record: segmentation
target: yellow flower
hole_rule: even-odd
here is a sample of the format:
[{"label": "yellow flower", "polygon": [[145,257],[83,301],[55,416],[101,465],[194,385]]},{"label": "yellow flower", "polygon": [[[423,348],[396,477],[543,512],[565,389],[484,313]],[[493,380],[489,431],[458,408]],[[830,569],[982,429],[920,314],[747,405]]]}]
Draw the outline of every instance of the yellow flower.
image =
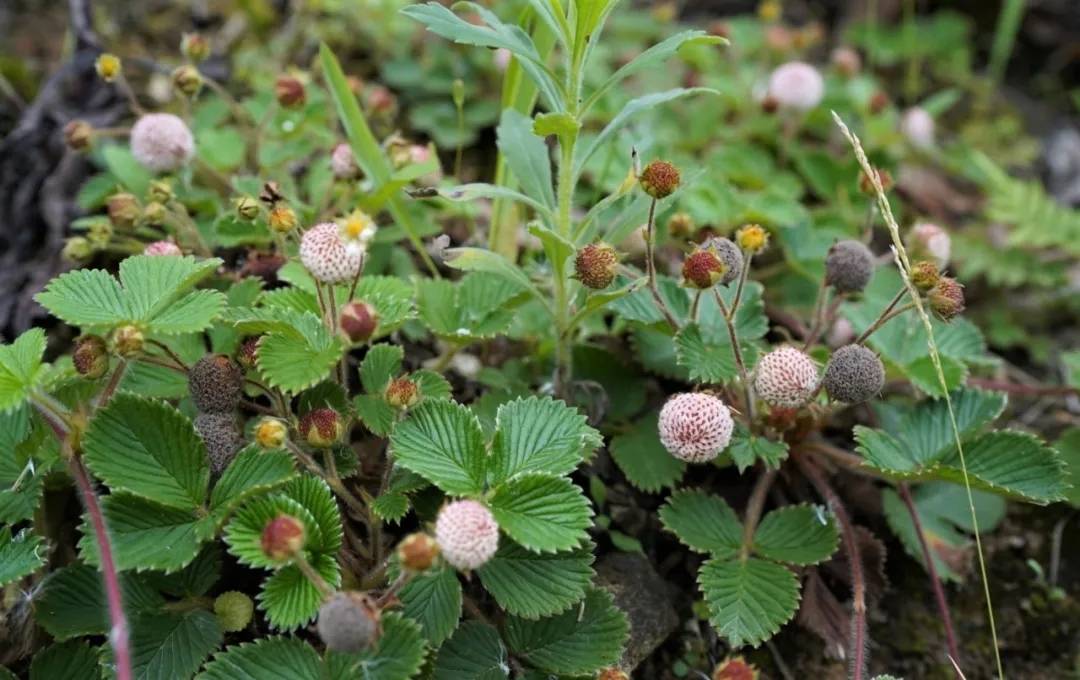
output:
[{"label": "yellow flower", "polygon": [[739,246],[745,251],[752,254],[759,253],[767,247],[769,236],[768,232],[759,225],[755,224],[749,224],[739,229],[736,235],[736,240]]},{"label": "yellow flower", "polygon": [[95,66],[98,75],[107,82],[113,82],[121,72],[121,60],[116,56],[109,53],[103,53],[96,59]]}]

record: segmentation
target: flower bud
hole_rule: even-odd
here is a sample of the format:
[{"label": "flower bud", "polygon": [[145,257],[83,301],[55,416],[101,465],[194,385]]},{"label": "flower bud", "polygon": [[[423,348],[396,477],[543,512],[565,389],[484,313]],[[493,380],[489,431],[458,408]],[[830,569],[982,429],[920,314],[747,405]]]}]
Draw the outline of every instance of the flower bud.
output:
[{"label": "flower bud", "polygon": [[177,91],[188,97],[193,97],[202,88],[203,80],[197,68],[191,65],[182,65],[173,70],[172,75],[172,82]]},{"label": "flower bud", "polygon": [[639,182],[645,193],[655,199],[663,199],[676,191],[680,183],[680,171],[672,164],[665,161],[653,161],[644,168],[639,177]]},{"label": "flower bud", "polygon": [[301,435],[306,441],[308,445],[317,448],[329,448],[338,443],[344,433],[344,426],[338,413],[330,408],[319,408],[306,413],[300,420],[298,429]]},{"label": "flower bud", "polygon": [[294,76],[283,74],[278,76],[275,82],[275,96],[279,105],[285,108],[292,108],[302,106],[306,100],[306,91],[304,85],[299,79]]},{"label": "flower bud", "polygon": [[679,239],[686,239],[691,237],[697,228],[692,217],[692,216],[685,212],[678,212],[670,218],[667,225],[669,234],[672,238]]},{"label": "flower bud", "polygon": [[927,299],[931,310],[943,320],[948,321],[960,314],[965,308],[965,299],[962,285],[953,278],[942,276],[934,287],[928,292]]},{"label": "flower bud", "polygon": [[185,33],[182,37],[180,46],[181,52],[186,58],[195,63],[203,62],[210,54],[210,44],[208,39],[201,34],[197,33]]},{"label": "flower bud", "polygon": [[79,338],[76,342],[73,354],[73,361],[76,371],[83,377],[91,380],[100,378],[108,371],[110,362],[106,342],[102,337],[95,335],[86,335]]},{"label": "flower bud", "polygon": [[122,357],[131,357],[142,351],[144,344],[144,336],[141,330],[132,325],[125,325],[114,330],[112,336],[112,343],[113,351],[118,355]]},{"label": "flower bud", "polygon": [[380,611],[375,601],[365,593],[357,592],[338,592],[320,608],[316,626],[320,638],[329,650],[340,653],[354,654],[371,647],[381,635]]},{"label": "flower bud", "polygon": [[87,238],[94,249],[103,249],[107,247],[114,233],[114,230],[111,222],[103,220],[95,220],[90,225],[87,234]]},{"label": "flower bud", "polygon": [[601,242],[589,244],[581,248],[575,256],[575,276],[586,287],[595,290],[600,290],[612,285],[618,268],[619,260],[617,251],[610,245]]},{"label": "flower bud", "polygon": [[911,281],[919,291],[926,293],[936,286],[941,277],[940,271],[935,263],[927,260],[923,260],[913,264],[910,274]]},{"label": "flower bud", "polygon": [[716,666],[711,676],[711,680],[758,680],[759,676],[759,672],[757,668],[747,662],[741,657],[729,657]]},{"label": "flower bud", "polygon": [[682,269],[683,285],[703,290],[711,288],[723,278],[728,269],[713,250],[705,248],[698,248],[688,255],[684,261]]},{"label": "flower bud", "polygon": [[867,247],[859,241],[850,240],[836,242],[829,250],[825,262],[826,275],[825,280],[827,284],[833,286],[838,293],[849,293],[860,292],[866,288],[872,276],[875,264],[873,255]]},{"label": "flower bud", "polygon": [[[859,178],[859,190],[864,194],[871,196],[876,196],[876,189],[868,173],[862,172]],[[873,170],[877,177],[884,191],[886,192],[890,191],[894,184],[893,178],[887,170],[874,168]]]},{"label": "flower bud", "polygon": [[108,53],[103,53],[95,60],[95,68],[98,75],[106,82],[112,82],[121,74],[122,68],[120,59],[115,55]]},{"label": "flower bud", "polygon": [[748,224],[739,229],[736,233],[736,242],[741,249],[746,252],[753,255],[761,252],[768,246],[769,234],[764,228],[757,224]]},{"label": "flower bud", "polygon": [[296,214],[290,206],[283,204],[277,204],[269,213],[268,223],[271,229],[275,232],[284,234],[289,232],[296,228],[298,221]]},{"label": "flower bud", "polygon": [[116,193],[107,198],[106,205],[109,221],[118,229],[130,229],[141,216],[142,211],[137,198],[129,193]]},{"label": "flower bud", "polygon": [[269,417],[263,417],[256,425],[254,429],[254,439],[259,446],[264,449],[279,449],[284,445],[287,439],[288,432],[288,428],[285,423],[278,419]]},{"label": "flower bud", "polygon": [[152,180],[149,185],[147,196],[150,201],[158,202],[162,204],[167,204],[174,199],[175,195],[171,184],[168,180]]},{"label": "flower bud", "polygon": [[248,595],[237,591],[231,591],[220,594],[214,601],[213,608],[221,629],[226,632],[238,632],[244,630],[251,622],[254,610],[254,603]]},{"label": "flower bud", "polygon": [[416,572],[422,572],[430,568],[439,554],[439,548],[434,538],[423,532],[418,532],[409,535],[400,542],[397,548],[397,556],[401,566],[405,569]]},{"label": "flower bud", "polygon": [[244,196],[236,200],[235,206],[237,215],[241,219],[247,221],[253,221],[260,215],[260,207],[258,202],[253,198],[249,196]]},{"label": "flower bud", "polygon": [[419,385],[413,380],[406,376],[391,379],[384,390],[384,397],[388,404],[395,408],[402,410],[408,409],[418,403],[420,396]]},{"label": "flower bud", "polygon": [[351,343],[362,343],[368,341],[375,333],[378,323],[378,316],[375,308],[363,301],[357,301],[349,302],[342,310],[338,326]]},{"label": "flower bud", "polygon": [[951,238],[948,232],[936,224],[926,222],[922,222],[915,225],[908,235],[906,244],[910,255],[931,260],[936,263],[939,268],[944,267],[949,262],[951,255]]},{"label": "flower bud", "polygon": [[72,150],[81,151],[87,149],[91,144],[94,129],[87,121],[79,119],[75,119],[68,122],[65,126],[63,132],[66,145]]},{"label": "flower bud", "polygon": [[62,257],[69,261],[78,263],[88,260],[93,254],[93,246],[87,238],[80,236],[74,236],[67,239],[62,250]]},{"label": "flower bud", "polygon": [[168,214],[165,206],[161,203],[157,201],[151,201],[145,207],[142,212],[141,218],[144,224],[157,225],[163,224]]},{"label": "flower bud", "polygon": [[291,516],[282,514],[267,522],[261,536],[260,543],[263,554],[274,561],[284,561],[292,558],[302,550],[305,544],[305,528],[301,521]]}]

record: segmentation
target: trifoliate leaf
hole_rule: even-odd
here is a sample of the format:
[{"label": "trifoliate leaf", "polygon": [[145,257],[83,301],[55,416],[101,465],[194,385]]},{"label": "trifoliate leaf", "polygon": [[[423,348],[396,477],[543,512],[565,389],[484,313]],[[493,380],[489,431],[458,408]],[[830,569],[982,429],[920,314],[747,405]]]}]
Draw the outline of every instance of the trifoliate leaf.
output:
[{"label": "trifoliate leaf", "polygon": [[[131,623],[131,646],[132,670],[135,678],[191,678],[202,664],[222,642],[224,637],[217,618],[213,613],[202,610],[183,612],[166,612],[137,616]],[[105,655],[106,663],[113,663],[111,649],[107,648]]]},{"label": "trifoliate leaf", "polygon": [[520,476],[498,487],[489,500],[490,508],[502,530],[525,548],[538,552],[552,552],[576,548],[587,535],[586,530],[591,524],[592,508],[580,488],[565,478],[531,474]]},{"label": "trifoliate leaf", "polygon": [[741,547],[743,528],[731,507],[719,496],[711,495],[699,490],[682,490],[674,493],[660,509],[660,518],[666,529],[673,532],[683,544],[698,552],[711,553],[719,557],[729,557],[735,555]]},{"label": "trifoliate leaf", "polygon": [[36,328],[23,332],[11,345],[0,345],[0,413],[7,412],[22,404],[43,376],[42,356],[46,345],[45,332],[41,329]]},{"label": "trifoliate leaf", "polygon": [[783,507],[770,512],[761,520],[754,535],[753,549],[757,554],[775,560],[800,565],[816,564],[827,559],[835,552],[838,542],[838,533],[833,518],[822,513],[812,506],[803,504]]},{"label": "trifoliate leaf", "polygon": [[194,430],[190,420],[168,404],[127,394],[119,394],[92,419],[83,439],[84,460],[92,472],[107,483],[112,490],[130,492],[166,506],[183,509],[194,509],[206,503],[209,478],[209,467],[205,446]]},{"label": "trifoliate leaf", "polygon": [[592,567],[595,546],[589,540],[573,550],[554,553],[534,553],[504,537],[495,556],[477,571],[480,580],[502,609],[513,615],[531,619],[558,614],[580,601],[585,595],[595,573]]},{"label": "trifoliate leaf", "polygon": [[[55,643],[35,654],[30,669],[29,680],[100,680],[102,671],[98,659],[98,653],[85,642],[77,640]],[[17,676],[11,675],[13,679]]]},{"label": "trifoliate leaf", "polygon": [[294,462],[292,454],[284,450],[264,450],[255,445],[250,445],[238,453],[214,486],[210,500],[211,511],[222,517],[254,494],[282,485],[295,477]]},{"label": "trifoliate leaf", "polygon": [[616,663],[621,656],[629,628],[626,617],[613,603],[611,595],[605,591],[593,589],[589,591],[581,604],[559,615],[534,621],[516,617],[509,617],[504,630],[505,639],[513,653],[540,669],[553,673],[579,675],[591,673],[603,667]]},{"label": "trifoliate leaf", "polygon": [[[118,570],[156,570],[171,572],[181,569],[195,558],[204,542],[214,537],[216,527],[213,518],[199,516],[194,510],[168,507],[131,494],[121,492],[110,494],[100,500],[111,540],[114,559]],[[83,535],[79,542],[81,555],[88,564],[99,566],[99,552],[96,536],[90,528],[89,519],[85,518],[80,528]]]},{"label": "trifoliate leaf", "polygon": [[374,648],[357,653],[348,655],[331,652],[327,654],[325,678],[349,678],[359,680],[408,680],[418,673],[424,660],[426,647],[419,625],[395,612],[382,615],[383,633]]},{"label": "trifoliate leaf", "polygon": [[[1066,501],[1075,507],[1080,507],[1080,427],[1072,427],[1064,431],[1054,444],[1055,448],[1059,453],[1065,468],[1065,482],[1071,486],[1065,491]],[[2,461],[0,464],[0,487],[2,487],[4,478]],[[3,521],[3,513],[0,511],[0,521]],[[3,492],[0,492],[0,499],[3,499]]]},{"label": "trifoliate leaf", "polygon": [[[35,599],[34,614],[36,622],[58,641],[84,635],[103,635],[109,630],[110,624],[102,577],[97,569],[80,563],[51,572],[43,583],[40,594]],[[158,611],[166,601],[155,589],[149,587],[143,577],[130,573],[120,574],[121,587],[125,611],[129,616]]]},{"label": "trifoliate leaf", "polygon": [[432,648],[437,648],[453,633],[461,617],[462,601],[461,587],[455,570],[447,567],[430,569],[416,576],[400,591],[399,597],[403,603],[403,615],[420,624],[425,637]]},{"label": "trifoliate leaf", "polygon": [[10,527],[0,525],[0,587],[29,575],[39,568],[44,565],[47,551],[43,539],[26,528],[13,536]]},{"label": "trifoliate leaf", "polygon": [[728,640],[732,647],[756,646],[773,636],[794,615],[799,603],[799,585],[794,573],[782,565],[754,558],[745,560],[713,558],[704,564],[698,575],[698,582],[709,609],[711,622],[717,628],[717,632]]},{"label": "trifoliate leaf", "polygon": [[365,392],[374,395],[380,395],[391,378],[396,377],[401,371],[404,352],[402,347],[385,343],[372,346],[364,357],[359,369],[361,382]]},{"label": "trifoliate leaf", "polygon": [[466,342],[494,336],[506,329],[513,320],[513,311],[524,299],[520,285],[504,277],[486,272],[471,272],[455,283],[442,279],[424,279],[417,282],[417,304],[421,318],[435,335],[457,342]]},{"label": "trifoliate leaf", "polygon": [[568,474],[602,442],[599,433],[588,425],[585,416],[565,403],[546,397],[530,397],[509,402],[499,408],[496,420],[497,432],[493,442],[489,474],[493,485],[526,473]]},{"label": "trifoliate leaf", "polygon": [[609,449],[611,456],[633,486],[648,493],[656,493],[665,487],[672,487],[682,478],[687,464],[670,455],[660,442],[658,430],[658,411],[653,411],[645,416],[636,419],[629,430],[614,437],[610,442]]},{"label": "trifoliate leaf", "polygon": [[[317,586],[309,580],[297,566],[291,564],[278,569],[263,582],[261,590],[257,598],[259,608],[265,612],[272,628],[276,630],[290,631],[305,625],[314,619],[323,601],[323,596]],[[309,562],[331,588],[336,588],[340,583],[340,567],[333,553],[316,553],[309,557]]]},{"label": "trifoliate leaf", "polygon": [[645,370],[667,378],[675,379],[681,382],[690,382],[688,370],[678,364],[675,345],[668,334],[651,327],[638,324],[630,324],[631,339],[637,360]]},{"label": "trifoliate leaf", "polygon": [[482,431],[478,420],[466,407],[449,401],[425,401],[410,412],[408,418],[396,426],[391,441],[391,451],[400,465],[424,477],[451,495],[475,495],[484,491],[487,459]]},{"label": "trifoliate leaf", "polygon": [[506,650],[497,630],[492,626],[476,621],[470,621],[462,624],[450,639],[440,648],[434,664],[434,680],[502,680],[509,677],[510,668]]},{"label": "trifoliate leaf", "polygon": [[341,339],[331,334],[317,317],[309,313],[294,317],[294,333],[270,333],[260,340],[257,352],[257,362],[259,369],[270,385],[292,393],[298,392],[317,384],[325,378],[343,355],[345,348]]},{"label": "trifoliate leaf", "polygon": [[198,680],[320,680],[324,678],[322,661],[315,649],[300,639],[284,637],[268,637],[254,642],[231,646],[214,656],[198,676]]},{"label": "trifoliate leaf", "polygon": [[771,468],[778,468],[781,462],[788,457],[788,444],[783,441],[773,441],[763,437],[751,434],[748,429],[740,425],[737,427],[728,449],[729,454],[741,473],[760,460]]}]

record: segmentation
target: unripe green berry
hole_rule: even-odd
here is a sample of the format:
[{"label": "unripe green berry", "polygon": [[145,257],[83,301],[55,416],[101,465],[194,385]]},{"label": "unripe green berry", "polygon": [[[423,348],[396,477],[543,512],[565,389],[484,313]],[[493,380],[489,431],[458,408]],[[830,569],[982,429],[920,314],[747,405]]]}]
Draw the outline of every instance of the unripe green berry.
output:
[{"label": "unripe green berry", "polygon": [[244,630],[249,624],[253,616],[254,604],[251,598],[246,594],[236,591],[230,591],[220,595],[215,599],[213,607],[221,629],[226,632],[238,632]]},{"label": "unripe green berry", "polygon": [[117,193],[108,197],[106,201],[107,214],[111,223],[118,229],[129,229],[135,225],[136,221],[140,218],[142,211],[137,198],[129,193]]},{"label": "unripe green berry", "polygon": [[885,383],[885,370],[878,355],[863,345],[850,344],[839,348],[832,355],[826,367],[823,379],[824,388],[831,399],[851,404],[861,403],[872,398],[880,393]]},{"label": "unripe green berry", "polygon": [[66,239],[62,252],[62,257],[68,261],[77,263],[86,261],[93,255],[94,249],[88,238],[80,236],[74,236]]},{"label": "unripe green berry", "polygon": [[141,330],[135,326],[131,325],[118,327],[114,330],[111,338],[113,351],[121,357],[131,357],[142,351],[145,341],[144,336]]},{"label": "unripe green berry", "polygon": [[668,222],[668,232],[671,237],[677,239],[686,239],[692,236],[696,228],[694,221],[691,215],[685,212],[679,212],[672,216]]},{"label": "unripe green berry", "polygon": [[261,209],[259,203],[253,198],[249,196],[245,196],[236,200],[236,211],[238,216],[245,221],[252,221],[258,217]]},{"label": "unripe green berry", "polygon": [[282,447],[286,442],[288,435],[288,428],[286,424],[279,419],[268,417],[263,417],[256,425],[253,432],[256,443],[263,449],[277,449]]},{"label": "unripe green berry", "polygon": [[399,543],[396,552],[400,563],[404,569],[419,572],[424,571],[430,568],[439,554],[439,548],[434,538],[425,533],[417,532],[408,536]]},{"label": "unripe green berry", "polygon": [[912,267],[910,275],[912,284],[921,292],[928,292],[936,286],[941,277],[938,267],[935,263],[927,260],[916,262]]}]

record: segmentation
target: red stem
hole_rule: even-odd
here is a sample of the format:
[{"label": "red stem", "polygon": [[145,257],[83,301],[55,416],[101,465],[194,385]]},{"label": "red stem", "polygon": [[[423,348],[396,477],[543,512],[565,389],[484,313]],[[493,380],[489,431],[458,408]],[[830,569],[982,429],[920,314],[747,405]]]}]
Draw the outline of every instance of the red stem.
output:
[{"label": "red stem", "polygon": [[946,597],[933,557],[926,539],[921,520],[907,484],[901,483],[898,487],[899,493],[909,511],[923,554],[939,611],[941,615],[945,629],[948,651],[953,660],[958,664],[960,659],[957,642],[950,611]]}]

